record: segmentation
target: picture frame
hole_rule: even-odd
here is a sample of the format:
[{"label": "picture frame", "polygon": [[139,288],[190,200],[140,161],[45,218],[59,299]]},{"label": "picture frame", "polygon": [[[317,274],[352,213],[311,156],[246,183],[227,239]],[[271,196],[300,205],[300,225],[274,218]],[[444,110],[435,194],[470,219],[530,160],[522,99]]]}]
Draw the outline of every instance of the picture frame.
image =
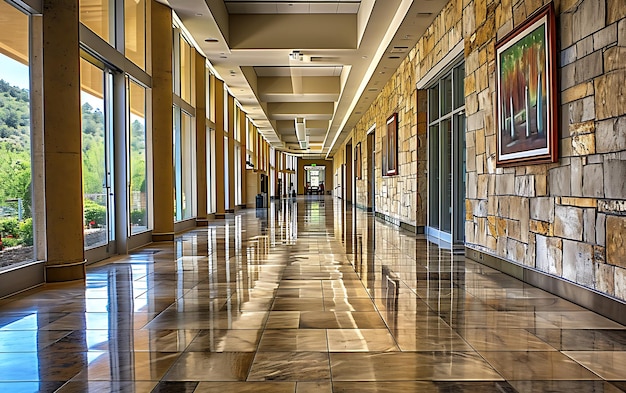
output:
[{"label": "picture frame", "polygon": [[356,145],[354,154],[355,160],[355,178],[358,180],[362,179],[362,165],[361,146],[361,142],[360,142]]},{"label": "picture frame", "polygon": [[530,16],[527,20],[496,43],[496,116],[497,166],[523,165],[556,162],[558,158],[558,98],[556,64],[556,23],[553,3],[549,3]]},{"label": "picture frame", "polygon": [[383,172],[383,176],[393,176],[398,174],[398,137],[397,133],[398,121],[398,113],[394,113],[389,117],[387,118],[386,123],[387,132],[383,141],[383,160],[382,164]]}]

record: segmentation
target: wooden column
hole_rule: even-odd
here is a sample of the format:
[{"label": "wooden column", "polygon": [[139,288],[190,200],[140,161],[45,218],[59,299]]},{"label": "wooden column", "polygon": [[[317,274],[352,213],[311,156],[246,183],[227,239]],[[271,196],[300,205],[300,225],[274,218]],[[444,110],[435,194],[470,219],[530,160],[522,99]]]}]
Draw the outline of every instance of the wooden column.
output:
[{"label": "wooden column", "polygon": [[173,161],[173,109],[172,88],[173,84],[172,63],[172,14],[170,8],[155,1],[151,1],[152,61],[152,119],[153,183],[154,187],[153,198],[153,241],[174,241],[174,184]]},{"label": "wooden column", "polygon": [[228,158],[227,162],[228,172],[228,207],[225,211],[230,213],[234,212],[235,204],[235,160],[234,147],[235,141],[234,136],[235,124],[235,112],[234,97],[228,94],[227,108],[228,124],[228,137],[227,141],[228,145]]},{"label": "wooden column", "polygon": [[79,50],[79,15],[78,2],[74,0],[44,0],[43,5],[43,102],[45,189],[45,206],[47,245],[46,278],[47,282],[54,282],[84,279],[85,273],[83,221],[83,205],[81,143],[80,57]]},{"label": "wooden column", "polygon": [[196,197],[197,203],[197,225],[204,226],[208,225],[207,218],[207,194],[208,190],[207,179],[207,135],[206,130],[207,124],[206,119],[207,115],[206,100],[207,102],[206,79],[206,59],[194,49],[195,68],[196,118],[196,175],[197,193]]}]

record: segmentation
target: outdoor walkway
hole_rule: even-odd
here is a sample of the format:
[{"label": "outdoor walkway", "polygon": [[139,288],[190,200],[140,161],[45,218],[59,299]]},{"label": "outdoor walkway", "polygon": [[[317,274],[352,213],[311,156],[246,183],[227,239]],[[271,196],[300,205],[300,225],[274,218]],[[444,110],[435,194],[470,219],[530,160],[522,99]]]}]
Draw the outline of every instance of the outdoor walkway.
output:
[{"label": "outdoor walkway", "polygon": [[298,392],[580,392],[619,392],[626,389],[626,327],[515,279],[437,247],[423,239],[374,218],[362,210],[347,210],[329,196],[309,196],[273,203],[270,209],[246,209],[228,218],[180,235],[174,243],[158,243],[132,253],[89,266],[86,286],[82,283],[48,285],[15,298],[0,301],[0,392]]}]

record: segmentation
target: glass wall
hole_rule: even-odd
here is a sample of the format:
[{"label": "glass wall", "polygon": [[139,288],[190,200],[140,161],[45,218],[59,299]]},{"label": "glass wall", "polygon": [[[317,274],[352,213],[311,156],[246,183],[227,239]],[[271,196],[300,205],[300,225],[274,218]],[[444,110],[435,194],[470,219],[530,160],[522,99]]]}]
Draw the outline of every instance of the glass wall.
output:
[{"label": "glass wall", "polygon": [[29,73],[29,16],[0,0],[0,16],[2,20],[2,29],[0,29],[0,205],[0,270],[20,263],[34,260],[32,211],[31,166],[30,80]]},{"label": "glass wall", "polygon": [[464,150],[465,142],[464,103],[464,63],[455,67],[446,73],[429,88],[428,93],[429,148],[428,155],[428,235],[448,243],[462,243],[464,213],[465,183],[465,154]]},{"label": "glass wall", "polygon": [[[131,61],[145,71],[146,61],[146,0],[79,0],[80,22],[105,41],[125,55]],[[116,14],[120,14],[117,10],[123,10],[124,16],[124,23],[116,24]],[[123,37],[123,44],[116,38]]]},{"label": "glass wall", "polygon": [[112,83],[112,75],[107,71],[81,58],[80,66],[81,98],[82,158],[84,222],[84,245],[86,249],[106,245],[114,232],[111,224],[113,207],[112,203],[113,189],[112,168],[113,160],[111,156],[112,151],[111,146],[112,126],[110,94]]},{"label": "glass wall", "polygon": [[146,89],[134,81],[128,78],[127,81],[128,91],[129,111],[128,115],[130,128],[129,133],[129,169],[130,201],[129,206],[130,234],[134,234],[148,230],[150,226],[148,221],[147,174],[146,127]]},{"label": "glass wall", "polygon": [[193,117],[178,108],[174,108],[174,115],[175,122],[174,133],[174,156],[175,160],[174,164],[175,176],[175,220],[178,221],[192,218],[196,213],[195,199],[196,183],[194,180],[196,175],[195,166],[195,137]]},{"label": "glass wall", "polygon": [[145,60],[146,36],[146,7],[145,0],[124,0],[125,50],[125,56],[141,68],[145,70],[146,58]]},{"label": "glass wall", "polygon": [[79,2],[80,22],[104,40],[113,46],[115,41],[115,21],[114,17],[115,13],[115,0],[80,0]]}]

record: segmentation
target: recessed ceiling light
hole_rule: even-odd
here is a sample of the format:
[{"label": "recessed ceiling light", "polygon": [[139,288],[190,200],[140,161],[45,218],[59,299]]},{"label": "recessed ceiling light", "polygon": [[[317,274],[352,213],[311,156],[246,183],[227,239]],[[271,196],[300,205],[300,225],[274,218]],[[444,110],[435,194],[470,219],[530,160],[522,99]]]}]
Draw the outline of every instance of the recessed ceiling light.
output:
[{"label": "recessed ceiling light", "polygon": [[204,42],[212,43],[216,43],[220,41],[216,38],[208,38],[204,40],[206,41]]}]

